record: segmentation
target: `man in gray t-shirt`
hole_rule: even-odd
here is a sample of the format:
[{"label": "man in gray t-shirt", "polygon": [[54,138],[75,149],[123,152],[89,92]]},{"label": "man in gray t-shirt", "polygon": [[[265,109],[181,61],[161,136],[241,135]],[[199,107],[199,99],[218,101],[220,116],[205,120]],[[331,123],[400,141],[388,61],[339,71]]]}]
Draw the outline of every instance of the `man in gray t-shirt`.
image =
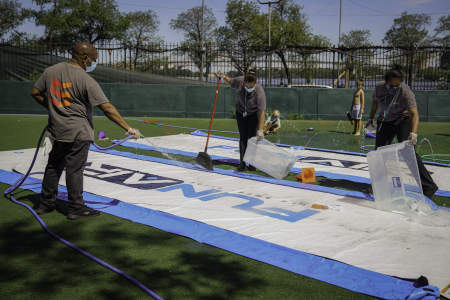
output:
[{"label": "man in gray t-shirt", "polygon": [[260,84],[256,83],[254,86],[254,91],[250,92],[247,91],[244,86],[244,76],[239,77],[231,78],[230,82],[230,86],[235,89],[237,89],[237,94],[238,100],[236,104],[236,113],[242,114],[247,113],[247,115],[251,115],[256,113],[259,111],[266,111],[266,98],[265,93],[263,88]]},{"label": "man in gray t-shirt", "polygon": [[409,111],[417,107],[416,102],[415,96],[409,87],[405,83],[401,82],[398,87],[394,88],[390,87],[387,83],[382,82],[376,86],[375,91],[373,95],[373,100],[377,103],[379,114],[378,121],[390,122],[394,122],[398,120],[402,120],[409,117]]},{"label": "man in gray t-shirt", "polygon": [[62,142],[72,142],[76,140],[85,141],[94,141],[94,135],[92,119],[92,108],[108,102],[108,100],[99,85],[84,69],[77,65],[62,62],[48,68],[44,72],[35,84],[34,88],[47,94],[49,121],[48,131],[50,135],[54,140]]},{"label": "man in gray t-shirt", "polygon": [[[380,111],[377,121],[376,148],[388,145],[392,143],[396,136],[399,143],[409,139],[412,144],[416,146],[419,121],[419,114],[414,94],[408,86],[403,82],[403,73],[397,69],[392,69],[385,74],[385,81],[377,85],[375,89],[370,117],[368,121],[368,125],[372,125],[377,110]],[[420,157],[416,154],[417,162],[423,190],[424,195],[431,198],[438,189],[431,176],[425,167]]]},{"label": "man in gray t-shirt", "polygon": [[[256,136],[259,140],[264,138],[263,127],[265,123],[266,97],[263,87],[257,83],[257,78],[254,70],[249,70],[244,76],[230,78],[221,71],[216,74],[219,78],[223,78],[233,88],[237,90],[236,116],[240,137],[240,141],[239,145],[240,153],[240,164],[238,168],[239,171],[244,171],[246,166],[243,160],[245,154],[249,139]],[[248,170],[255,170],[254,166],[249,166]]]},{"label": "man in gray t-shirt", "polygon": [[33,87],[32,96],[37,102],[48,109],[48,132],[53,144],[44,175],[40,204],[36,211],[39,215],[53,211],[55,206],[59,180],[63,170],[66,169],[66,183],[68,192],[69,206],[68,219],[100,215],[99,212],[86,207],[82,198],[83,186],[83,172],[87,159],[90,143],[94,141],[94,134],[92,118],[92,111],[94,106],[99,107],[109,119],[137,138],[141,135],[138,129],[132,129],[108,100],[97,82],[86,73],[95,69],[98,54],[95,48],[87,43],[78,43],[72,51],[72,61],[59,63],[46,69]]}]

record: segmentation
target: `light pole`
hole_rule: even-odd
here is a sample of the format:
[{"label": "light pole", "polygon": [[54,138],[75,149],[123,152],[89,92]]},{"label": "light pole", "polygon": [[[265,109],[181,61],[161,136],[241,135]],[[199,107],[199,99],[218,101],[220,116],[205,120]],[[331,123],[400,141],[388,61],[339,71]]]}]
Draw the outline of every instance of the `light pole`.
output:
[{"label": "light pole", "polygon": [[[268,5],[268,11],[269,27],[268,32],[269,30],[268,36],[269,34],[268,40],[269,52],[270,50],[271,52],[271,5],[273,4],[277,4],[282,0],[272,1],[262,2],[259,0],[258,0],[259,4],[264,5]],[[272,84],[272,76],[271,72],[272,62],[272,53],[270,52],[269,60],[269,86],[273,85]]]},{"label": "light pole", "polygon": [[201,18],[200,37],[200,52],[201,56],[200,67],[200,81],[202,81],[204,80],[203,76],[204,58],[203,40],[204,34],[204,9],[205,5],[204,0],[202,0],[201,13]]},{"label": "light pole", "polygon": [[[341,44],[341,36],[342,18],[342,0],[340,0],[339,15],[339,21],[338,44],[338,48],[340,48]],[[338,54],[338,66],[337,71],[338,69],[338,74],[337,87],[339,87],[339,83],[340,61],[341,55],[339,51]],[[333,56],[334,58],[334,54],[333,52]],[[334,85],[333,86],[334,88]]]},{"label": "light pole", "polygon": [[340,0],[340,4],[339,17],[339,28],[338,43],[338,47],[340,47],[341,43],[341,34],[342,18],[342,0]]}]

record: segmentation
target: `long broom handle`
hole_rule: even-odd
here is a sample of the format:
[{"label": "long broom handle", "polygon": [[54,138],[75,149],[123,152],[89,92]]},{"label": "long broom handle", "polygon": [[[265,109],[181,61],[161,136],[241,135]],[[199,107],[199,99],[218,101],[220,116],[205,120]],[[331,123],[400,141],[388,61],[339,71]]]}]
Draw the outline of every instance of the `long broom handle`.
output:
[{"label": "long broom handle", "polygon": [[206,144],[204,153],[205,152],[207,152],[207,150],[209,142],[212,126],[215,114],[216,106],[218,98],[221,81],[221,79],[220,77],[217,83],[216,92],[213,107],[212,113],[209,126],[207,141]]}]

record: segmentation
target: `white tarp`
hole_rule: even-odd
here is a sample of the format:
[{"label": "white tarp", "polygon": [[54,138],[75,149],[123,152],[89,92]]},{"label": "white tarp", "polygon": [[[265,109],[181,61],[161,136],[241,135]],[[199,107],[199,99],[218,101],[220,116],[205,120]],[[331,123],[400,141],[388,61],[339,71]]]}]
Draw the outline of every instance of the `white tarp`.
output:
[{"label": "white tarp", "polygon": [[[306,157],[295,164],[293,168],[299,168],[308,167],[315,168],[316,171],[323,171],[337,174],[358,176],[369,179],[370,177],[368,170],[367,157],[311,150],[298,150],[297,154]],[[173,135],[147,138],[133,141],[145,145],[151,145],[163,148],[168,148],[183,151],[197,153],[204,150],[204,145],[206,141],[205,137],[183,134]],[[238,141],[227,140],[216,138],[211,138],[209,143],[208,154],[237,159],[239,159],[239,146]],[[431,165],[426,165],[427,170],[432,173],[431,175],[440,189],[450,191],[450,168]]]},{"label": "white tarp", "polygon": [[[170,165],[95,152],[90,151],[85,174],[85,191],[95,194],[114,198],[121,201],[191,219],[290,248],[334,259],[366,269],[403,278],[416,278],[420,275],[427,276],[431,283],[442,289],[450,282],[450,243],[448,227],[431,227],[409,221],[401,215],[372,209],[373,202],[319,192],[304,190]],[[6,170],[16,169],[21,172],[25,171],[31,158],[32,150],[0,152],[0,168]],[[314,214],[308,214],[313,203],[328,205],[331,209],[318,211]],[[38,162],[39,170],[32,171],[43,171],[44,163]],[[65,185],[63,173],[60,184]],[[38,178],[43,175],[32,175]]]}]

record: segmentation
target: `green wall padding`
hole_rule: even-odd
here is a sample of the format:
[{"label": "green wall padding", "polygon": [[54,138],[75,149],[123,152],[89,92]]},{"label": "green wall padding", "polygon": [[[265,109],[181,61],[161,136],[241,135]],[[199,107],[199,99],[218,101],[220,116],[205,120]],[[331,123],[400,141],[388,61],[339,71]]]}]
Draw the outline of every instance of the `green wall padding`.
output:
[{"label": "green wall padding", "polygon": [[428,103],[427,101],[428,109],[427,116],[429,121],[449,121],[450,117],[450,93],[446,91],[433,91],[428,93]]},{"label": "green wall padding", "polygon": [[[124,116],[180,117],[197,118],[209,118],[213,104],[216,88],[212,86],[176,85],[118,84],[109,84],[101,84],[106,95]],[[353,89],[313,89],[265,88],[268,111],[280,110],[283,118],[290,119],[342,120],[346,118],[345,114],[350,108],[354,91]],[[7,81],[0,81],[0,113],[9,114],[45,114],[46,110],[36,103],[30,96],[33,83],[29,82]],[[426,121],[450,121],[450,91],[415,91],[416,98],[421,120]],[[231,118],[235,115],[236,91],[225,84],[221,85],[216,111],[216,118]],[[365,90],[365,109],[364,118],[367,119],[370,112],[372,101],[373,90]],[[97,115],[102,113],[96,109]]]},{"label": "green wall padding", "polygon": [[0,113],[7,114],[46,114],[46,109],[40,105],[31,97],[31,93],[33,85],[33,83],[29,82],[1,81],[0,82]]}]

